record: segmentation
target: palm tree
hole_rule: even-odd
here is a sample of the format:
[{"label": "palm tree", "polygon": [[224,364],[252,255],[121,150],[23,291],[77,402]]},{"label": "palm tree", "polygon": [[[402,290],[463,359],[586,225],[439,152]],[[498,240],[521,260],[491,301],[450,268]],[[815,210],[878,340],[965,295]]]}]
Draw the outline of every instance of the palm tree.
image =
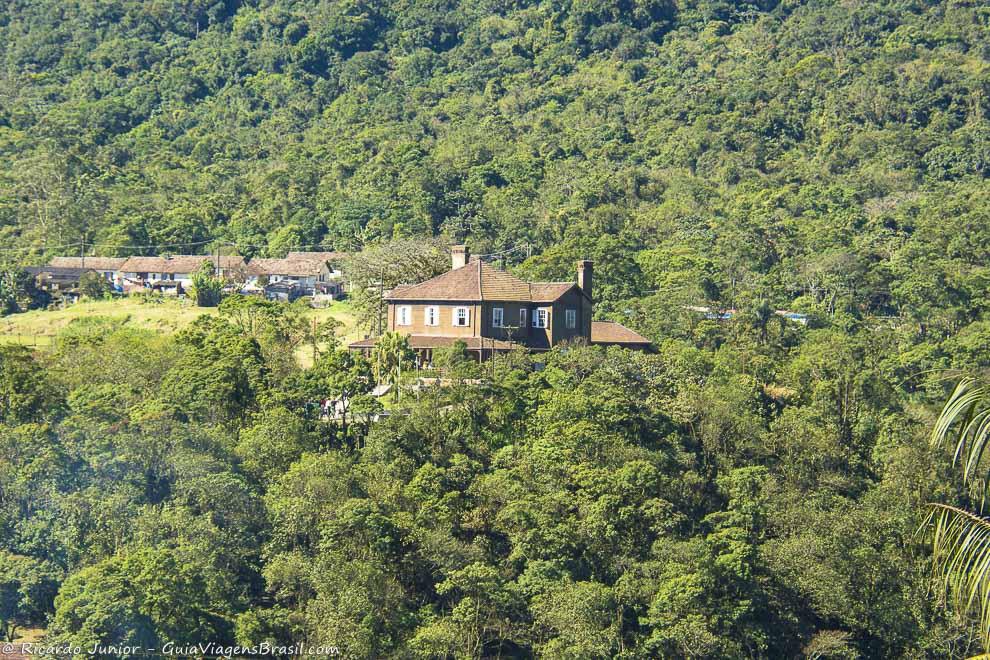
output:
[{"label": "palm tree", "polygon": [[[982,510],[978,513],[945,504],[933,503],[926,525],[933,533],[933,569],[936,586],[959,613],[978,613],[981,636],[985,650],[990,654],[990,519],[982,517]],[[968,376],[960,381],[946,403],[936,422],[931,438],[932,446],[941,447],[950,442],[954,444],[954,464],[961,466],[964,483],[971,486],[982,497],[986,495],[990,469],[985,458],[990,442],[990,387]]]},{"label": "palm tree", "polygon": [[394,332],[387,332],[379,337],[372,354],[372,364],[374,376],[379,384],[390,383],[393,388],[393,400],[398,401],[398,389],[403,364],[411,362],[413,358],[413,353],[409,346],[407,337]]}]

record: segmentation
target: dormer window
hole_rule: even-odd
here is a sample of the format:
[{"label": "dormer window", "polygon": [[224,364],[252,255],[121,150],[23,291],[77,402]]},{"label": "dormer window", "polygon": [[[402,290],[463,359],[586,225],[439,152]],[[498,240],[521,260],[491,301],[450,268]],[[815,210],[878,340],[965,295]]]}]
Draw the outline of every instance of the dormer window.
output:
[{"label": "dormer window", "polygon": [[453,325],[456,326],[465,327],[470,325],[470,311],[468,307],[457,307],[454,309],[453,320]]}]

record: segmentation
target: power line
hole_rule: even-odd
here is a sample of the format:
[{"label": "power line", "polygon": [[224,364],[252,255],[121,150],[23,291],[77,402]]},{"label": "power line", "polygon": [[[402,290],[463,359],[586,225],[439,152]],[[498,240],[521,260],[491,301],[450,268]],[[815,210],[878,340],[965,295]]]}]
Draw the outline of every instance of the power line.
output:
[{"label": "power line", "polygon": [[530,249],[528,244],[524,244],[519,246],[498,252],[487,254],[476,255],[479,259],[496,257],[501,256],[507,255],[518,251]]},{"label": "power line", "polygon": [[70,244],[50,247],[46,246],[22,247],[12,247],[0,248],[0,252],[27,252],[41,250],[39,251],[62,250],[73,249],[80,246],[80,242],[76,242]]},{"label": "power line", "polygon": [[[79,248],[124,249],[130,250],[147,249],[161,250],[168,248],[193,247],[217,243],[228,246],[242,248],[267,249],[272,246],[240,243],[233,242],[217,238],[212,238],[193,242],[160,244],[120,244],[92,243],[81,241],[63,245],[51,246],[10,247],[0,248],[0,252],[29,252],[34,251],[47,252],[68,250]],[[332,245],[319,243],[285,246],[289,250],[300,250],[314,248],[333,249]]]},{"label": "power line", "polygon": [[85,243],[87,247],[94,247],[116,249],[143,249],[177,247],[187,247],[203,245],[215,242],[216,238],[207,240],[185,243],[161,244],[137,245]]}]

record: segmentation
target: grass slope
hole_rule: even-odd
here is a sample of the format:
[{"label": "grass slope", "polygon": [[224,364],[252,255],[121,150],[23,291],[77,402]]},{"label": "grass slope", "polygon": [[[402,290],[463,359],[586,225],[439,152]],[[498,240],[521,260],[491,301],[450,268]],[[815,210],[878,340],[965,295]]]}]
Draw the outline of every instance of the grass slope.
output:
[{"label": "grass slope", "polygon": [[[178,331],[202,314],[217,315],[217,308],[202,308],[187,300],[166,299],[158,301],[136,298],[123,298],[112,300],[87,300],[55,310],[37,310],[8,316],[0,319],[0,343],[17,343],[41,347],[50,345],[57,334],[76,319],[91,316],[101,316],[125,319],[130,326],[168,334]],[[347,301],[339,301],[324,309],[308,309],[305,315],[322,320],[333,317],[342,323],[340,333],[344,344],[361,338],[354,313]],[[304,367],[312,360],[308,351],[300,351],[299,358]]]}]

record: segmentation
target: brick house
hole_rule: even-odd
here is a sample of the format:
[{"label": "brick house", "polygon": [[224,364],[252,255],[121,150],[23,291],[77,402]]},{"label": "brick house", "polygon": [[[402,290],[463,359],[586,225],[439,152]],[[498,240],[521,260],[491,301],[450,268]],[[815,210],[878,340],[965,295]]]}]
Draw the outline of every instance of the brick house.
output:
[{"label": "brick house", "polygon": [[[520,347],[535,351],[545,351],[565,341],[583,341],[594,344],[615,344],[642,349],[649,349],[649,340],[617,323],[592,321],[593,265],[590,261],[578,261],[576,282],[526,282],[481,260],[471,260],[466,246],[453,246],[452,251],[452,267],[450,271],[419,284],[397,286],[385,295],[387,306],[387,330],[409,336],[410,347],[417,351],[425,361],[431,361],[433,349],[463,341],[470,352],[482,359],[494,352]],[[375,345],[375,338],[370,338],[350,344],[352,350],[368,351]]]}]

